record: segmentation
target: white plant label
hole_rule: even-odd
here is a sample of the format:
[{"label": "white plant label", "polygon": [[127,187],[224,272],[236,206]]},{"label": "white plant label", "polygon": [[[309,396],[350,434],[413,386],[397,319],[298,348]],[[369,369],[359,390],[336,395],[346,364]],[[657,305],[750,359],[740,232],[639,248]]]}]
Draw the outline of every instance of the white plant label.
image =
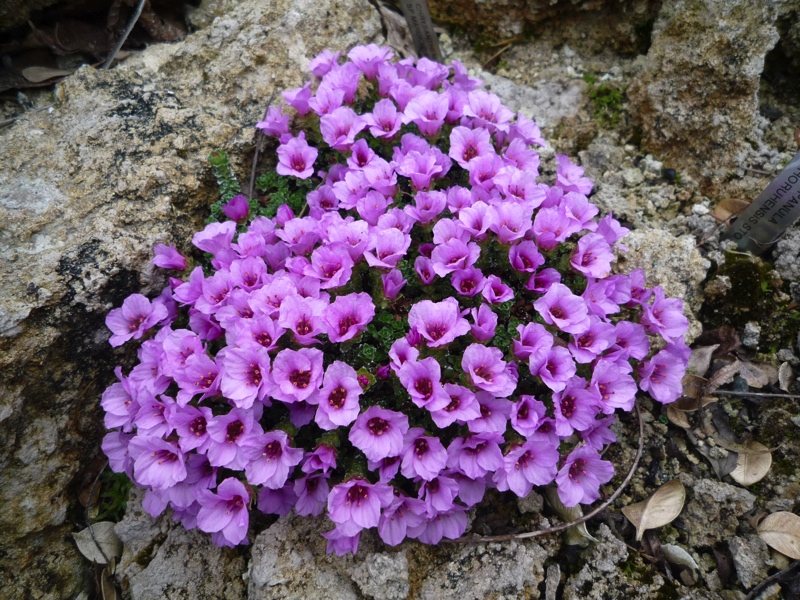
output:
[{"label": "white plant label", "polygon": [[736,241],[740,250],[760,254],[767,250],[800,215],[800,152],[795,155],[791,161],[748,208],[739,216],[731,228],[725,233],[724,238]]},{"label": "white plant label", "polygon": [[416,52],[420,57],[424,56],[438,62],[442,62],[442,58],[439,45],[438,38],[435,32],[426,0],[400,0],[401,7],[413,39]]}]

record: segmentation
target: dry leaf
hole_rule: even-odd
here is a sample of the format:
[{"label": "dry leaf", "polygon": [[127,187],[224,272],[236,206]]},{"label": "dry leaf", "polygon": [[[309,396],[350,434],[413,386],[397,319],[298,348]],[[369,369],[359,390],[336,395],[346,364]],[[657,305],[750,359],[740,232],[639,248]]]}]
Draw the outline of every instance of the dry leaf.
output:
[{"label": "dry leaf", "polygon": [[58,77],[64,77],[73,73],[74,69],[59,69],[37,66],[32,66],[22,70],[21,73],[23,77],[30,82],[35,83],[40,83]]},{"label": "dry leaf", "polygon": [[794,375],[791,367],[788,362],[783,362],[778,371],[778,376],[779,388],[784,391],[788,393],[789,391],[789,387],[793,380]]},{"label": "dry leaf", "polygon": [[747,382],[748,386],[759,389],[769,384],[770,378],[764,367],[766,365],[760,365],[746,361],[741,361],[741,365],[739,374]]},{"label": "dry leaf", "polygon": [[102,600],[121,600],[121,597],[114,583],[113,576],[115,569],[115,559],[111,557],[111,562],[102,571],[100,578],[100,585],[102,596]]},{"label": "dry leaf", "polygon": [[672,480],[662,486],[646,500],[623,508],[622,512],[637,529],[636,539],[640,541],[645,530],[661,527],[670,523],[681,513],[685,500],[685,488],[679,480]]},{"label": "dry leaf", "polygon": [[[92,531],[88,528],[73,534],[76,543],[79,551],[90,561],[100,564],[107,564],[106,558],[111,559],[114,557],[118,558],[122,556],[123,545],[121,541],[114,531],[114,522],[103,521],[103,522],[94,523],[91,527]],[[93,532],[94,540],[92,537]]]},{"label": "dry leaf", "polygon": [[661,550],[667,560],[673,564],[686,567],[692,570],[692,572],[699,570],[699,568],[696,562],[687,551],[679,546],[672,544],[661,544]]},{"label": "dry leaf", "polygon": [[746,200],[738,198],[725,198],[718,203],[712,215],[720,221],[726,221],[730,218],[739,214],[749,206],[750,202]]},{"label": "dry leaf", "polygon": [[[558,516],[568,523],[573,521],[583,516],[583,512],[579,504],[573,507],[567,507],[562,503],[555,487],[548,487],[545,491],[545,496],[548,502]],[[574,545],[584,539],[594,542],[599,542],[588,532],[585,522],[569,528],[567,531],[566,543]]]},{"label": "dry leaf", "polygon": [[684,429],[688,429],[690,425],[687,414],[683,411],[676,408],[671,405],[668,405],[666,411],[666,415],[670,422]]},{"label": "dry leaf", "polygon": [[721,368],[710,376],[707,389],[707,393],[712,393],[721,386],[732,382],[736,374],[739,372],[741,365],[740,361],[737,360]]},{"label": "dry leaf", "polygon": [[714,345],[701,347],[692,350],[687,367],[687,373],[701,377],[705,376],[710,366],[713,352],[721,345],[716,344]]},{"label": "dry leaf", "polygon": [[[694,375],[688,373],[684,375],[682,382],[682,397],[689,399],[699,399],[704,393],[708,385],[708,380],[700,376]],[[683,411],[688,409],[682,408]]]},{"label": "dry leaf", "polygon": [[790,512],[781,511],[769,515],[760,522],[757,529],[759,536],[771,547],[795,560],[800,560],[800,517]]},{"label": "dry leaf", "polygon": [[751,451],[738,453],[737,466],[729,475],[738,483],[745,486],[751,485],[759,481],[768,473],[772,463],[772,457],[769,449],[765,446],[753,440],[749,440],[742,445]]}]

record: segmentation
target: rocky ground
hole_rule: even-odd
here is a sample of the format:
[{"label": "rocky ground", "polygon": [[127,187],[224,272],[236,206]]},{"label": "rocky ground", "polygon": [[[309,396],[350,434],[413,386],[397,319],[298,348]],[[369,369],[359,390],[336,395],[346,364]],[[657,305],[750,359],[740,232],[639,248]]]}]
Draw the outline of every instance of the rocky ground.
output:
[{"label": "rocky ground", "polygon": [[[549,144],[542,152],[544,180],[552,176],[555,152],[576,156],[597,187],[591,200],[633,229],[617,267],[624,271],[644,267],[649,281],[684,299],[694,348],[718,345],[705,376],[739,364],[708,406],[676,415],[643,401],[644,453],[632,481],[612,506],[586,524],[593,541],[574,532],[527,540],[430,547],[410,542],[388,549],[376,536],[364,535],[358,556],[341,558],[325,554],[325,521],[292,517],[264,521],[251,546],[220,550],[199,532],[187,532],[166,517],[154,521],[142,511],[140,493],[133,491],[125,518],[115,528],[125,547],[115,578],[124,598],[473,599],[548,598],[797,598],[800,582],[789,576],[765,587],[756,586],[790,564],[756,535],[757,516],[800,507],[800,420],[795,398],[722,393],[800,393],[795,376],[800,356],[800,228],[795,227],[760,259],[742,255],[721,239],[723,207],[754,199],[797,151],[793,129],[800,124],[800,83],[792,77],[798,37],[784,11],[773,16],[771,29],[758,3],[705,2],[705,17],[695,2],[630,3],[650,32],[611,18],[591,29],[579,12],[528,23],[498,19],[495,29],[446,22],[448,2],[431,2],[446,59],[457,58],[513,108],[537,119]],[[0,598],[87,598],[95,594],[88,571],[67,535],[86,526],[77,498],[92,467],[102,426],[95,404],[114,364],[130,357],[106,354],[101,314],[128,293],[154,284],[146,262],[151,244],[175,239],[183,247],[215,190],[204,157],[215,147],[225,147],[239,171],[248,172],[252,149],[252,127],[272,89],[295,87],[306,61],[323,47],[382,41],[394,26],[366,3],[281,2],[267,10],[254,2],[220,2],[206,2],[190,19],[199,31],[178,44],[150,48],[105,74],[84,68],[55,89],[60,107],[27,117],[0,132],[0,202],[11,216],[8,233],[0,231],[0,245],[12,253],[11,264],[0,276],[10,292],[0,308],[5,395],[0,410],[3,515],[0,524],[7,545],[0,557],[6,581],[12,572],[25,572],[23,587],[0,590]],[[561,520],[537,492],[521,501],[493,494],[471,515],[471,534],[487,536],[543,529]],[[636,542],[634,529],[620,511],[675,478],[687,489],[686,503],[678,518]],[[725,473],[726,457],[748,439],[772,449],[772,468],[761,481],[744,487]],[[634,459],[639,438],[633,416],[618,424],[619,443],[608,454],[619,474],[604,490],[607,497],[616,489]],[[707,39],[695,32],[704,19],[716,19],[723,4],[731,21]],[[739,40],[733,73],[721,68],[731,39]],[[694,43],[705,51],[693,76],[686,68]],[[663,87],[671,83],[696,95],[669,101]],[[28,92],[34,106],[52,103],[51,91]],[[669,560],[663,546],[679,547],[690,559]],[[0,105],[4,117],[19,111],[12,101]],[[369,15],[354,31],[351,14]],[[703,84],[719,90],[703,100]],[[719,113],[713,134],[703,128]]]}]

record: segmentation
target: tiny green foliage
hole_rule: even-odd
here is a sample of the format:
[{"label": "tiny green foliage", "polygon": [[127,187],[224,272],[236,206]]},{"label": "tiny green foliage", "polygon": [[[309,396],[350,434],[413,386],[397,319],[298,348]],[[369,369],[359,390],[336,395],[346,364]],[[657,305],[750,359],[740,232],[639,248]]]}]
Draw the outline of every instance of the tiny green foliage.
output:
[{"label": "tiny green foliage", "polygon": [[128,498],[133,484],[125,473],[116,473],[106,469],[102,474],[100,480],[101,489],[99,501],[99,512],[97,516],[97,520],[109,520],[115,522],[119,522],[124,515]]},{"label": "tiny green foliage", "polygon": [[222,150],[215,150],[209,157],[209,161],[214,169],[215,174],[220,190],[221,201],[226,202],[239,193],[240,189],[240,185],[234,173],[228,157],[227,153]]},{"label": "tiny green foliage", "polygon": [[622,105],[624,98],[624,90],[619,89],[614,83],[604,82],[598,83],[597,76],[593,73],[585,73],[582,78],[591,86],[589,93],[589,97],[592,102],[593,108],[593,117],[602,125],[608,127],[615,126],[619,121],[622,110]]},{"label": "tiny green foliage", "polygon": [[256,179],[255,186],[258,191],[267,196],[267,205],[260,208],[259,214],[270,218],[274,217],[279,207],[284,204],[288,205],[297,216],[302,211],[306,204],[306,195],[316,187],[317,183],[313,178],[302,180],[292,177],[283,177],[274,171],[270,171]]}]

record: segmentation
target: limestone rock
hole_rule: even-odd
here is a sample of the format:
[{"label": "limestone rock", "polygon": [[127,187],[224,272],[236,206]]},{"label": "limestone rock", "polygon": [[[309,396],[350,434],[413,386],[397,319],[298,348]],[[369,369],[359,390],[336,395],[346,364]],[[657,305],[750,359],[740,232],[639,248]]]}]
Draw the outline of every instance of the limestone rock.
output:
[{"label": "limestone rock", "polygon": [[734,537],[728,543],[739,580],[745,589],[749,589],[766,579],[771,565],[768,548],[765,542],[757,535],[749,535],[744,537]]},{"label": "limestone rock", "polygon": [[755,496],[745,489],[709,479],[703,479],[695,482],[692,486],[693,497],[685,506],[681,516],[695,547],[705,546],[712,547],[720,541],[729,539],[734,536],[739,525],[741,517],[754,507]]},{"label": "limestone rock", "polygon": [[667,296],[679,298],[684,301],[684,313],[690,321],[690,327],[686,339],[688,344],[701,333],[702,327],[695,315],[703,302],[701,284],[705,278],[710,262],[703,258],[695,247],[696,242],[692,236],[686,235],[676,237],[665,231],[656,229],[640,230],[630,232],[622,241],[628,249],[627,253],[620,253],[617,264],[619,270],[626,273],[639,268],[644,270],[648,287],[659,285],[663,288]]},{"label": "limestone rock", "polygon": [[653,30],[652,43],[642,70],[627,90],[631,111],[642,125],[644,149],[667,162],[684,165],[711,185],[719,184],[729,171],[739,166],[749,145],[759,141],[758,89],[766,54],[778,41],[776,22],[778,14],[774,3],[754,2],[747,0],[667,0],[662,6]]},{"label": "limestone rock", "polygon": [[237,600],[245,598],[245,586],[241,578],[245,568],[245,561],[240,555],[240,549],[219,548],[215,546],[208,535],[197,530],[186,531],[181,524],[163,516],[155,521],[144,511],[141,504],[143,492],[135,488],[129,501],[125,518],[115,526],[115,531],[124,544],[124,552],[117,568],[117,577],[127,598],[134,600],[180,599],[184,598]]},{"label": "limestone rock", "polygon": [[[0,592],[1,598],[60,598],[82,582],[55,585],[35,569],[19,569],[31,552],[28,540],[62,534],[68,513],[78,511],[79,482],[93,456],[98,456],[103,430],[98,398],[113,378],[113,365],[131,363],[130,351],[109,349],[103,317],[132,292],[153,293],[164,284],[163,276],[154,276],[150,261],[153,243],[175,243],[185,249],[217,192],[207,158],[213,149],[227,149],[242,180],[248,177],[255,124],[261,117],[269,94],[300,85],[307,62],[324,48],[343,49],[381,39],[379,15],[366,0],[280,0],[268,3],[250,0],[227,5],[229,10],[181,42],[150,47],[109,72],[83,67],[56,88],[57,107],[48,112],[31,113],[0,132],[0,249],[5,257],[0,267],[0,487],[0,527],[5,547],[0,560],[0,579],[17,582],[13,589]],[[47,573],[47,561],[72,560],[72,573],[83,568],[76,552],[63,552],[63,543],[44,547],[34,560]]]}]

